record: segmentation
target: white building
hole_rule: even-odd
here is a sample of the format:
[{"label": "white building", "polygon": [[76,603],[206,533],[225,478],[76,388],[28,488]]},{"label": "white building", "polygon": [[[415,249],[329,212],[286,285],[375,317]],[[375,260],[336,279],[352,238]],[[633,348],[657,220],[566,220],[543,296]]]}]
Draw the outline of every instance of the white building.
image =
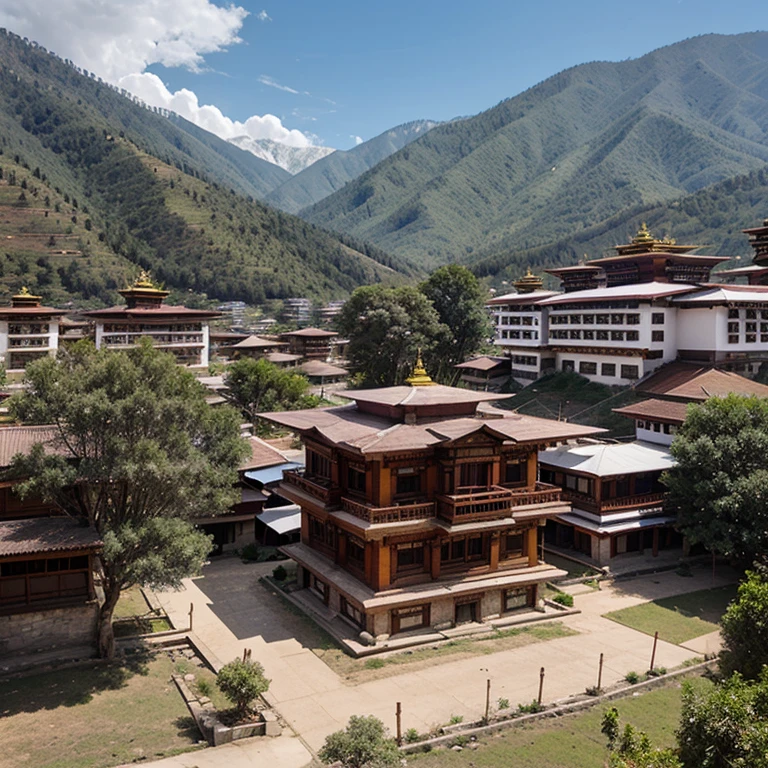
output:
[{"label": "white building", "polygon": [[[733,370],[756,373],[762,361],[768,360],[768,285],[718,285],[710,283],[710,270],[728,258],[690,254],[694,247],[653,239],[644,227],[631,244],[616,247],[620,255],[566,268],[546,270],[562,280],[563,293],[541,291],[542,281],[530,275],[515,284],[519,292],[491,299],[489,305],[495,320],[495,343],[512,361],[512,376],[519,380],[532,380],[551,370],[572,370],[596,382],[625,386],[635,383],[663,364],[678,359],[718,365]],[[722,273],[729,277],[741,273]]]}]

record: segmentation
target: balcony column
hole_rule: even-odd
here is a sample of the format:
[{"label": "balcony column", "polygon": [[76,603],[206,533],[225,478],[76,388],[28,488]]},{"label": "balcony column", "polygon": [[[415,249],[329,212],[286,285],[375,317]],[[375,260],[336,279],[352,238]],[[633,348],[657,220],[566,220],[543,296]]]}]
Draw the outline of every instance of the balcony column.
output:
[{"label": "balcony column", "polygon": [[309,534],[309,517],[307,513],[302,510],[301,515],[301,541],[306,544],[309,544],[310,537]]},{"label": "balcony column", "polygon": [[382,462],[374,462],[373,469],[374,473],[378,475],[378,507],[389,507],[392,503],[392,470],[388,467],[384,467]]},{"label": "balcony column", "polygon": [[345,567],[347,563],[347,546],[348,538],[347,534],[339,530],[337,536],[337,544],[335,561],[337,565]]},{"label": "balcony column", "polygon": [[489,565],[489,570],[494,571],[498,569],[500,553],[500,535],[498,531],[491,533],[490,540]]},{"label": "balcony column", "polygon": [[431,550],[430,573],[432,580],[440,578],[441,564],[441,540],[431,541]]},{"label": "balcony column", "polygon": [[380,540],[375,542],[368,542],[367,555],[372,555],[372,577],[371,586],[376,591],[385,589],[390,585],[391,579],[391,547]]},{"label": "balcony column", "polygon": [[527,456],[526,473],[526,484],[528,488],[535,488],[537,480],[537,452],[533,451]]},{"label": "balcony column", "polygon": [[528,553],[528,563],[529,567],[535,567],[538,563],[538,527],[534,526],[529,529],[527,533],[528,537],[527,545]]}]

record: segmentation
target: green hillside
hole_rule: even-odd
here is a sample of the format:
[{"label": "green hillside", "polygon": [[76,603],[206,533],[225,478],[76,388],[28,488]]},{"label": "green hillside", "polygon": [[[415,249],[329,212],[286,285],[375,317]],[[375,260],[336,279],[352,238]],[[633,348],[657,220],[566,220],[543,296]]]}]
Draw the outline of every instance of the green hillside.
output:
[{"label": "green hillside", "polygon": [[[629,242],[644,221],[656,237],[673,237],[677,242],[704,246],[702,253],[731,256],[732,260],[717,268],[727,269],[748,263],[754,254],[742,229],[760,225],[768,212],[768,166],[760,170],[713,185],[697,192],[663,204],[633,207],[596,226],[587,228],[553,243],[525,250],[516,249],[514,239],[504,240],[486,256],[473,262],[472,269],[479,277],[489,278],[496,285],[519,278],[528,265],[535,269],[571,264],[585,256],[592,258],[615,254],[613,248],[616,244]],[[560,282],[549,277],[549,286],[556,287]]]},{"label": "green hillside", "polygon": [[[53,56],[11,35],[0,34],[0,208],[0,235],[3,239],[0,292],[15,290],[22,283],[42,293],[47,301],[115,301],[117,289],[140,267],[149,268],[172,289],[202,293],[217,298],[251,301],[305,294],[321,299],[344,295],[362,283],[401,281],[414,271],[377,249],[321,230],[293,216],[274,211],[241,193],[253,194],[258,159],[207,134],[198,139],[164,117],[146,109]],[[239,153],[252,160],[238,161]]]},{"label": "green hillside", "polygon": [[523,251],[577,236],[584,230],[603,226],[626,211],[678,198],[737,175],[759,170],[768,162],[768,32],[732,36],[710,35],[687,40],[636,59],[617,63],[589,63],[567,70],[475,117],[437,127],[302,214],[311,222],[359,236],[417,263],[431,265],[452,260],[475,261],[503,249]]},{"label": "green hillside", "polygon": [[432,121],[422,120],[407,123],[391,129],[347,151],[338,150],[314,163],[306,169],[284,181],[267,196],[266,201],[274,206],[290,213],[298,213],[303,209],[320,201],[376,165],[395,152],[423,135],[438,123]]}]

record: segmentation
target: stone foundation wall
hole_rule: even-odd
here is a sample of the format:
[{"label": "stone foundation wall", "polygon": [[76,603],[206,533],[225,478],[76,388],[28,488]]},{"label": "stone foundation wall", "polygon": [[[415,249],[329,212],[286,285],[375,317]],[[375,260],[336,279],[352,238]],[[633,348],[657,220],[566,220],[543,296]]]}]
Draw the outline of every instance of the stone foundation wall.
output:
[{"label": "stone foundation wall", "polygon": [[97,628],[98,606],[96,600],[88,603],[64,607],[42,609],[37,611],[7,615],[0,615],[0,658],[43,651],[49,652],[61,649],[63,652],[70,648],[77,648],[89,647],[95,650],[97,643]]}]

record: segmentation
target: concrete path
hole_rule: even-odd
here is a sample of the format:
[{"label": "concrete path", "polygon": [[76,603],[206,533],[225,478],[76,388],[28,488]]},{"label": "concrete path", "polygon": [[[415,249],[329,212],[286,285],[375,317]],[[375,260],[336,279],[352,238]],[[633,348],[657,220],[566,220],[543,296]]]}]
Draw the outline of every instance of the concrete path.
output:
[{"label": "concrete path", "polygon": [[[653,638],[601,617],[603,613],[663,597],[718,586],[734,581],[733,573],[723,570],[714,581],[706,568],[687,579],[671,572],[622,581],[576,597],[576,605],[583,613],[561,620],[580,634],[495,653],[450,661],[417,670],[404,669],[396,675],[355,685],[345,682],[296,637],[301,635],[301,620],[257,580],[262,573],[271,571],[275,564],[245,565],[234,559],[222,559],[207,567],[203,578],[185,581],[183,591],[160,593],[160,601],[176,626],[185,626],[190,602],[194,602],[194,631],[224,663],[242,654],[243,648],[250,647],[272,681],[267,698],[313,751],[319,749],[328,734],[345,726],[351,714],[374,714],[393,731],[395,727],[395,703],[403,703],[403,729],[414,728],[423,733],[459,714],[466,720],[480,718],[485,708],[486,679],[491,678],[491,701],[508,698],[512,706],[529,702],[537,696],[540,667],[545,667],[544,701],[558,700],[596,684],[599,654],[604,653],[603,686],[620,681],[628,671],[642,672],[649,667]],[[702,653],[693,647],[685,648],[659,641],[655,666],[674,667]],[[206,766],[208,751],[194,754],[193,765]],[[254,748],[265,742],[256,740]]]}]

